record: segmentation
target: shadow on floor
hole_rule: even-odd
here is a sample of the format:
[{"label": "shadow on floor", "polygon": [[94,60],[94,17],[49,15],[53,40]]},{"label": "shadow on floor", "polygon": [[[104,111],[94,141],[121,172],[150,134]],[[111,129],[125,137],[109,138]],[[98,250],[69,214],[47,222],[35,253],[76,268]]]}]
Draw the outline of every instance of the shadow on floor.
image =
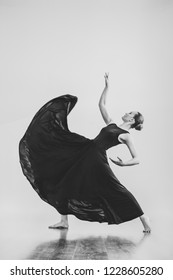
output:
[{"label": "shadow on floor", "polygon": [[135,243],[130,240],[124,238],[112,236],[108,236],[105,238],[100,236],[96,237],[94,236],[90,236],[86,238],[80,238],[71,240],[67,239],[67,234],[68,230],[61,230],[61,234],[59,239],[52,241],[43,243],[37,246],[33,251],[26,259],[49,260],[79,260],[90,259],[100,260],[127,259],[131,259],[136,250],[144,241],[147,236],[148,235],[144,235],[139,242]]}]

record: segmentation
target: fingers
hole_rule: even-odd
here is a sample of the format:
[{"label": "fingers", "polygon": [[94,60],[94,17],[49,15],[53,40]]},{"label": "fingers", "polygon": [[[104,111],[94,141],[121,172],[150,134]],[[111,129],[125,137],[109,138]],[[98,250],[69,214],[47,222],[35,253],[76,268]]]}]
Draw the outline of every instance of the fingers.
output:
[{"label": "fingers", "polygon": [[[122,159],[118,157],[116,158],[118,158],[118,162],[121,161],[122,163]],[[110,158],[109,157],[110,160],[114,161],[116,160],[114,160]]]},{"label": "fingers", "polygon": [[116,164],[116,161],[110,158],[109,158],[112,162]]},{"label": "fingers", "polygon": [[119,157],[117,157],[119,161],[123,162],[121,161],[123,160],[119,158]]},{"label": "fingers", "polygon": [[114,160],[110,158],[109,158],[113,163],[119,166],[124,166],[123,163],[123,161],[118,157],[117,156],[118,160],[119,161],[115,160]]},{"label": "fingers", "polygon": [[114,164],[119,165],[119,161],[116,161],[110,158],[109,158]]},{"label": "fingers", "polygon": [[108,71],[107,73],[106,71],[104,76],[107,80],[109,76],[109,75]]}]

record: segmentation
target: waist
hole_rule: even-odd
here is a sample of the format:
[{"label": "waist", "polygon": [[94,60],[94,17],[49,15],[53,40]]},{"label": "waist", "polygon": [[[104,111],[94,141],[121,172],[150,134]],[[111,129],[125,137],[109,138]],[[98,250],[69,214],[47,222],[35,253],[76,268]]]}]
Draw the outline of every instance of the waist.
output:
[{"label": "waist", "polygon": [[103,150],[107,150],[107,145],[97,137],[92,140],[95,145],[99,148]]}]

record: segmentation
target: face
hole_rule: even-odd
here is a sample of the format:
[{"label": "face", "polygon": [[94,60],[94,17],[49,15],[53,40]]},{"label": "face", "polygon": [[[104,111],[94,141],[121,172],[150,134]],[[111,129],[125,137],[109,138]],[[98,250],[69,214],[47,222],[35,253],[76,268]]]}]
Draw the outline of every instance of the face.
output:
[{"label": "face", "polygon": [[133,112],[126,113],[122,118],[123,121],[126,122],[133,121],[134,120],[134,116],[139,112],[136,111],[131,111]]}]

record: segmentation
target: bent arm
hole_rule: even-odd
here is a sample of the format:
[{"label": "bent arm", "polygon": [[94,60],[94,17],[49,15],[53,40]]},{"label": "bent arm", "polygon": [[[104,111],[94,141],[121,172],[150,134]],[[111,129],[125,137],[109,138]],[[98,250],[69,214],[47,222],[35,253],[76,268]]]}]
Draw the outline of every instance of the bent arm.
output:
[{"label": "bent arm", "polygon": [[127,161],[122,161],[119,157],[117,162],[117,160],[114,160],[110,158],[111,161],[115,164],[121,166],[131,166],[136,165],[140,163],[139,160],[137,153],[135,149],[132,141],[130,135],[126,133],[127,134],[123,134],[119,135],[121,136],[119,140],[123,143],[126,144],[129,150],[132,157],[131,159]]},{"label": "bent arm", "polygon": [[99,108],[102,116],[106,124],[109,124],[112,120],[107,111],[106,104],[107,97],[108,91],[108,74],[105,74],[105,86],[100,98],[99,103]]},{"label": "bent arm", "polygon": [[131,138],[129,134],[125,134],[124,138],[122,135],[123,138],[121,138],[124,143],[126,144],[129,150],[132,157],[131,159],[125,162],[123,162],[124,167],[125,166],[129,166],[136,165],[140,163],[139,160],[138,156],[132,141]]}]

